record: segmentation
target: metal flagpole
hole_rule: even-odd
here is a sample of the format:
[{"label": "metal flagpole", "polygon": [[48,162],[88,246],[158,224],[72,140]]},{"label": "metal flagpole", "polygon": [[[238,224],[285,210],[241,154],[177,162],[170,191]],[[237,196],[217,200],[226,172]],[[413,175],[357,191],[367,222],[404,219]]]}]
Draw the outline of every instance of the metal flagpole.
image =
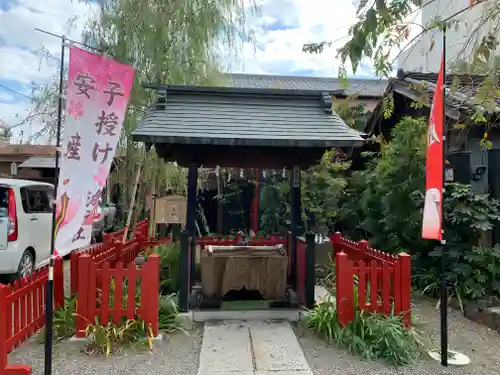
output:
[{"label": "metal flagpole", "polygon": [[52,218],[49,270],[46,288],[45,303],[46,307],[45,314],[45,342],[44,375],[52,375],[52,357],[53,335],[53,293],[54,287],[53,283],[54,273],[54,258],[56,215],[56,204],[59,176],[59,165],[61,141],[62,115],[64,84],[65,44],[68,42],[82,46],[103,53],[100,49],[92,47],[86,44],[69,39],[67,37],[55,34],[41,29],[35,28],[35,30],[61,39],[60,73],[59,80],[59,96],[58,101],[56,141],[55,170],[53,182],[54,188],[54,196]]},{"label": "metal flagpole", "polygon": [[59,81],[59,92],[57,118],[56,147],[54,182],[54,199],[52,217],[49,270],[47,282],[46,291],[45,332],[45,360],[44,375],[52,375],[52,360],[53,328],[53,298],[54,258],[55,235],[56,213],[56,202],[59,174],[59,164],[61,139],[62,116],[64,73],[65,51],[65,37],[62,37],[61,48],[60,74]]},{"label": "metal flagpole", "polygon": [[445,87],[446,79],[446,25],[445,23],[443,28],[442,49],[442,96],[443,94],[442,103],[442,151],[443,155],[442,196],[441,229],[442,233],[441,246],[442,250],[440,270],[440,318],[441,352],[441,362],[442,366],[447,367],[448,363],[448,293],[445,274],[446,268],[446,241],[444,237],[445,231],[445,225],[446,221],[445,217],[444,200],[445,186],[446,168],[447,148],[446,137],[447,133],[446,118],[446,91]]}]

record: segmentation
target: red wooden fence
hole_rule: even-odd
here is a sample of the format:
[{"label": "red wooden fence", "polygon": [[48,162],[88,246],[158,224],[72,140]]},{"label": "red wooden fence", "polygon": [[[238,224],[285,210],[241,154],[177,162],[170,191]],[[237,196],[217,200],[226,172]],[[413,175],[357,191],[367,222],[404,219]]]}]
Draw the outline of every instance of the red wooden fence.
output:
[{"label": "red wooden fence", "polygon": [[393,311],[397,315],[401,314],[404,324],[408,326],[411,324],[411,258],[407,253],[401,253],[398,257],[394,257],[389,261],[381,261],[373,260],[369,262],[353,260],[344,252],[336,252],[336,306],[340,324],[345,326],[354,319],[356,308],[361,311],[366,311],[388,315]]},{"label": "red wooden fence", "polygon": [[71,294],[76,295],[78,291],[78,266],[78,258],[85,254],[90,255],[93,261],[99,265],[105,262],[109,262],[112,268],[117,263],[121,262],[126,266],[129,262],[133,261],[142,251],[147,244],[143,242],[147,240],[147,227],[148,222],[146,219],[137,224],[135,232],[134,238],[122,244],[124,229],[117,232],[106,234],[104,242],[78,252],[72,252],[70,259],[70,268]]},{"label": "red wooden fence", "polygon": [[[0,374],[31,374],[31,366],[7,366],[7,354],[25,341],[42,327],[45,321],[45,288],[48,276],[48,266],[35,272],[29,277],[18,280],[11,285],[4,285],[0,284]],[[56,259],[54,266],[54,307],[58,308],[64,305],[64,296],[63,263],[62,259]]]},{"label": "red wooden fence", "polygon": [[349,260],[356,261],[375,261],[380,264],[386,262],[393,264],[397,262],[397,257],[369,247],[368,241],[364,240],[357,242],[349,240],[343,237],[339,231],[329,238],[333,247],[333,259],[338,252],[343,252],[348,255]]},{"label": "red wooden fence", "polygon": [[[93,324],[98,317],[101,324],[107,324],[110,320],[116,323],[121,322],[123,318],[132,319],[139,317],[151,326],[153,335],[158,335],[159,276],[160,258],[155,254],[150,256],[140,270],[132,261],[125,270],[122,263],[117,263],[115,268],[111,268],[107,261],[98,266],[87,253],[78,258],[79,268],[79,285],[77,305],[77,337],[85,337],[85,330],[89,322]],[[140,284],[140,304],[136,307],[136,294]],[[112,292],[110,301],[110,290]],[[101,287],[98,293],[98,286]]]}]

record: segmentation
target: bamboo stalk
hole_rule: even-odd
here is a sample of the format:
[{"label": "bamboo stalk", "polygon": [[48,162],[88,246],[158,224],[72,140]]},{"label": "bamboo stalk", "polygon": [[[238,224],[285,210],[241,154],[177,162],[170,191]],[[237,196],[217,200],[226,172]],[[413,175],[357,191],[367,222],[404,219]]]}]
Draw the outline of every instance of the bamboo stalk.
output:
[{"label": "bamboo stalk", "polygon": [[135,200],[139,181],[141,173],[141,169],[142,165],[138,164],[133,190],[129,207],[128,215],[127,216],[127,220],[124,233],[122,240],[122,244],[123,243],[127,240],[126,239],[128,233],[128,229],[130,225],[132,217],[134,205],[135,205]]}]

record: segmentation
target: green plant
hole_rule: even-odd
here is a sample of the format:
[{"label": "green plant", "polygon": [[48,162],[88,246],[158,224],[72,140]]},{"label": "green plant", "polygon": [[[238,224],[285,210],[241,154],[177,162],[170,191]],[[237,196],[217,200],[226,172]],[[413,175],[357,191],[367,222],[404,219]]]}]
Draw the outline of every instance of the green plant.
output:
[{"label": "green plant", "polygon": [[[450,296],[457,298],[459,305],[463,309],[463,300],[475,300],[491,296],[500,296],[500,284],[497,280],[500,270],[499,262],[500,256],[500,249],[498,245],[492,248],[477,246],[481,239],[482,234],[492,229],[495,221],[499,220],[499,203],[485,194],[474,194],[468,185],[450,184],[446,186],[445,209],[447,228],[445,235],[447,242],[445,257],[446,264],[445,277],[450,289]],[[414,261],[417,266],[414,270],[414,276],[415,284],[426,294],[438,297],[439,287],[439,272],[441,259],[443,255],[442,246],[436,246],[432,251],[414,253]]]},{"label": "green plant", "polygon": [[179,310],[176,295],[174,294],[164,296],[160,296],[159,305],[159,328],[161,331],[170,332],[180,330],[184,332],[181,322],[179,320]]},{"label": "green plant", "polygon": [[[64,301],[64,305],[54,311],[53,318],[53,338],[56,340],[61,340],[70,337],[75,334],[76,330],[76,323],[75,319],[76,307],[76,297],[67,297]],[[43,328],[37,337],[41,343],[45,340],[45,328]]]},{"label": "green plant", "polygon": [[151,328],[143,321],[137,318],[124,321],[119,324],[111,322],[102,325],[97,317],[94,323],[89,323],[86,329],[86,333],[90,340],[86,347],[86,351],[90,354],[99,353],[109,356],[115,348],[139,342],[146,339],[150,348],[152,348],[152,338],[153,336]]},{"label": "green plant", "polygon": [[402,323],[400,317],[393,314],[387,317],[382,315],[356,311],[354,320],[344,327],[340,326],[334,300],[326,300],[311,311],[309,316],[308,325],[310,329],[328,342],[347,349],[348,351],[365,359],[370,360],[382,359],[391,364],[398,365],[405,365],[414,362],[423,352],[425,345],[424,337],[420,331],[413,327],[405,327]]},{"label": "green plant", "polygon": [[163,294],[167,294],[176,293],[178,290],[178,283],[180,268],[180,243],[174,243],[172,244],[167,244],[159,246],[154,249],[153,253],[159,255],[160,259],[160,289]]}]

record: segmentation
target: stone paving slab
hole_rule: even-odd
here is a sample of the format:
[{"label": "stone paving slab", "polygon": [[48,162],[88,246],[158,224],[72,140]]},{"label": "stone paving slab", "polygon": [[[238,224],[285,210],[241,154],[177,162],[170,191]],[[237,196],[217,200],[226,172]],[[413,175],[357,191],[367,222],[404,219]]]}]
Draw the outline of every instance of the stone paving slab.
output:
[{"label": "stone paving slab", "polygon": [[250,346],[249,329],[246,324],[237,322],[225,322],[217,323],[207,322],[204,329],[203,340],[199,363],[198,375],[208,375],[211,373],[222,373],[229,374],[246,371],[252,373],[254,369]]},{"label": "stone paving slab", "polygon": [[257,371],[256,370],[255,375],[313,375],[313,372],[310,370],[286,370],[284,371]]},{"label": "stone paving slab", "polygon": [[222,322],[207,322],[205,326],[199,364],[198,375],[313,375],[308,365],[298,341],[289,322],[263,321],[226,321]]},{"label": "stone paving slab", "polygon": [[285,322],[275,323],[260,322],[251,325],[250,329],[255,360],[256,370],[273,371],[288,371],[292,373],[297,370],[305,371],[310,370],[299,343],[289,323]]}]

